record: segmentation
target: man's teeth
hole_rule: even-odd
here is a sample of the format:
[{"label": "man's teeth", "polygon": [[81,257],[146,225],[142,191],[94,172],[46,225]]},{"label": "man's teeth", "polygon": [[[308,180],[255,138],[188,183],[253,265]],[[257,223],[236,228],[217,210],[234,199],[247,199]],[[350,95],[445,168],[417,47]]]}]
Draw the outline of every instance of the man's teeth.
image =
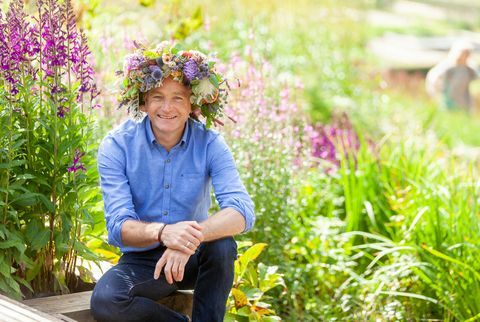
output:
[{"label": "man's teeth", "polygon": [[172,119],[176,117],[177,116],[173,116],[169,117],[160,115],[159,114],[160,118],[168,119]]}]

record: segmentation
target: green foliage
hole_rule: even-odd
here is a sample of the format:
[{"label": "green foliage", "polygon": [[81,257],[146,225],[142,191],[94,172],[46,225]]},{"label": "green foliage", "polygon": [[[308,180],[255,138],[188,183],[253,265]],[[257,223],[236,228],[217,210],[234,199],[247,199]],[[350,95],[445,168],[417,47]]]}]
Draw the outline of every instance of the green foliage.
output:
[{"label": "green foliage", "polygon": [[[95,158],[96,151],[93,113],[91,109],[92,99],[87,103],[78,100],[80,93],[80,80],[74,77],[70,66],[55,66],[52,76],[46,77],[40,62],[41,58],[37,55],[15,67],[19,92],[15,94],[4,73],[0,73],[0,247],[0,292],[19,299],[30,292],[66,292],[76,282],[75,272],[79,258],[98,260],[96,255],[84,245],[88,231],[95,222],[93,209],[101,199],[97,185]],[[35,68],[35,77],[28,71]]]},{"label": "green foliage", "polygon": [[239,247],[250,246],[244,253],[239,255],[238,259],[235,262],[235,271],[234,284],[227,305],[227,314],[224,321],[280,321],[279,317],[275,315],[275,311],[269,307],[272,305],[264,302],[270,298],[266,294],[268,291],[278,286],[285,286],[282,276],[282,274],[277,273],[278,267],[274,266],[267,266],[261,263],[255,263],[255,261],[267,245],[263,243],[254,244],[247,242],[242,242]]}]

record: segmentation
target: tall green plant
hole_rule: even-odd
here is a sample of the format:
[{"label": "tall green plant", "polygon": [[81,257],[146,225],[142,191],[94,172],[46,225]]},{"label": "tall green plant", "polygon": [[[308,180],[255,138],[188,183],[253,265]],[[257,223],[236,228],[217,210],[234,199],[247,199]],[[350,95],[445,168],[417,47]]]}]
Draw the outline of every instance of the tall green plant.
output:
[{"label": "tall green plant", "polygon": [[85,171],[92,166],[93,154],[89,146],[93,133],[93,120],[91,112],[97,92],[93,80],[93,71],[88,61],[89,52],[85,35],[77,30],[73,10],[69,0],[61,4],[52,0],[38,2],[38,14],[34,17],[26,16],[22,0],[11,1],[7,14],[1,16],[0,50],[2,66],[0,77],[1,104],[2,142],[0,174],[2,218],[0,225],[0,247],[3,251],[0,255],[0,284],[2,291],[12,296],[20,297],[22,293],[19,283],[35,292],[68,291],[68,287],[75,286],[75,272],[78,256],[92,259],[96,258],[83,244],[82,231],[93,222],[88,209],[99,198],[95,180],[85,175]]}]

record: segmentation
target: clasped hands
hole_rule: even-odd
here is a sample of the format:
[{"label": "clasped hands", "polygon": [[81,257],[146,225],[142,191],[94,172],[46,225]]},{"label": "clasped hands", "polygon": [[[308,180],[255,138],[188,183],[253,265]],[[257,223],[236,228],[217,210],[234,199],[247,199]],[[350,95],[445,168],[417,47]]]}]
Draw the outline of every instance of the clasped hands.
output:
[{"label": "clasped hands", "polygon": [[174,280],[179,281],[183,280],[185,266],[190,256],[194,254],[197,248],[204,239],[201,226],[195,221],[184,221],[165,226],[161,234],[161,241],[167,248],[157,263],[154,274],[154,278],[158,279],[163,268],[168,283],[172,284]]}]

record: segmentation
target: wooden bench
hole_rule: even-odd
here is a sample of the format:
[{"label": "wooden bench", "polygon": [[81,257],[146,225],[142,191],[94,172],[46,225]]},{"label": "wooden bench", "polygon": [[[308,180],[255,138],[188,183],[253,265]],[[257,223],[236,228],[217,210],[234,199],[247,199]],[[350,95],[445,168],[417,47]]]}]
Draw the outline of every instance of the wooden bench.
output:
[{"label": "wooden bench", "polygon": [[[70,321],[88,322],[95,321],[90,313],[90,300],[92,291],[88,291],[84,292],[76,293],[26,300],[22,302],[26,306],[45,313],[60,319],[60,321]],[[189,315],[191,318],[193,298],[193,291],[179,291],[158,302],[178,312]]]}]

